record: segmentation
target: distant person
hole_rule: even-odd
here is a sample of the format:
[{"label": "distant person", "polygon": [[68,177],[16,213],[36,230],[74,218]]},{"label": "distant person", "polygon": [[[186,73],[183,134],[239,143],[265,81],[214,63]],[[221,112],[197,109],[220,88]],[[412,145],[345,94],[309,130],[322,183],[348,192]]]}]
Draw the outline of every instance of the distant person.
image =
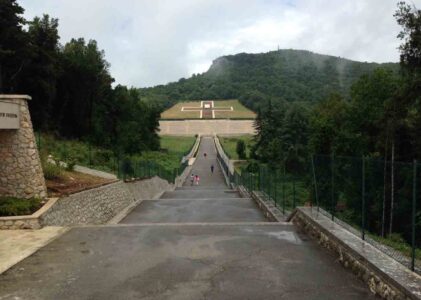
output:
[{"label": "distant person", "polygon": [[192,186],[194,185],[195,177],[195,176],[192,172],[190,179],[191,183],[191,187]]},{"label": "distant person", "polygon": [[197,175],[195,175],[195,182],[197,186],[199,185],[200,181],[200,177]]},{"label": "distant person", "polygon": [[211,168],[211,172],[213,175],[214,171],[214,165],[212,163]]},{"label": "distant person", "polygon": [[207,153],[205,151],[204,155],[205,159],[207,157]]}]

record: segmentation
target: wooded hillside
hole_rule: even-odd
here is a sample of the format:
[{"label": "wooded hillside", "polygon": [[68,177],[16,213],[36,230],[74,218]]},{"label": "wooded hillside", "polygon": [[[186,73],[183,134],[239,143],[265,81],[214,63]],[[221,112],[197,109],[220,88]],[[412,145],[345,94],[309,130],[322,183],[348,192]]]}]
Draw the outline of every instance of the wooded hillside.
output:
[{"label": "wooded hillside", "polygon": [[325,98],[333,92],[339,93],[347,98],[352,84],[363,75],[371,72],[378,67],[382,67],[394,70],[398,70],[398,64],[394,63],[383,64],[358,62],[342,58],[318,54],[309,51],[299,50],[279,50],[266,53],[256,54],[243,53],[221,57],[214,60],[208,71],[202,74],[195,74],[190,78],[171,83],[150,88],[141,89],[141,94],[151,101],[159,101],[166,104],[188,99],[220,99],[239,98],[245,105],[255,110],[263,100],[270,98],[276,102],[282,100],[290,102],[302,101],[316,103]]}]

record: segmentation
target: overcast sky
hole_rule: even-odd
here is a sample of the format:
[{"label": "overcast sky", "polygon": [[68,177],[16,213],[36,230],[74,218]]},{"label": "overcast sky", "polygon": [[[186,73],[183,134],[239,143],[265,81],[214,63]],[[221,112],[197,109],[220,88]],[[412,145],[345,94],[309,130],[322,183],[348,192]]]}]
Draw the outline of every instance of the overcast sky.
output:
[{"label": "overcast sky", "polygon": [[[97,40],[99,47],[105,51],[107,61],[111,63],[111,73],[118,83],[131,86],[141,87],[161,84],[206,71],[214,59],[220,56],[242,52],[254,53],[271,51],[278,47],[283,48],[304,49],[320,53],[333,55],[361,61],[388,62],[397,62],[399,58],[397,36],[399,29],[393,16],[398,0],[149,0],[17,0],[25,9],[25,18],[30,19],[45,13],[59,19],[59,31],[62,45],[73,37]],[[421,0],[411,2],[419,7]]]}]

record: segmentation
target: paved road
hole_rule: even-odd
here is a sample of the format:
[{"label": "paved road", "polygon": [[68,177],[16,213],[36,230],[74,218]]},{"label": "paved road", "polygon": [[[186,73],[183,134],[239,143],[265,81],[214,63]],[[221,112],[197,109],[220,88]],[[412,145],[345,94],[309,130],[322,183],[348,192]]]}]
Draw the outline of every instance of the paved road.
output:
[{"label": "paved road", "polygon": [[[267,222],[250,199],[240,198],[238,194],[228,190],[217,165],[215,174],[210,176],[208,168],[215,159],[212,139],[204,139],[193,169],[202,176],[201,187],[185,186],[165,195],[162,199],[145,201],[123,220],[124,224],[74,228],[0,276],[0,300],[19,299],[91,299],[290,299],[374,299],[364,284],[340,266],[332,256],[313,241],[298,233],[293,225]],[[209,154],[207,158],[202,157],[204,150]]]},{"label": "paved road", "polygon": [[[197,154],[197,158],[195,162],[192,167],[192,170],[190,174],[199,175],[200,179],[199,185],[202,187],[218,187],[221,189],[225,187],[226,189],[226,184],[219,165],[216,159],[216,148],[212,137],[203,137]],[[187,180],[184,184],[184,186],[191,186],[190,180]],[[211,173],[211,165],[215,166],[214,167],[214,174]]]},{"label": "paved road", "polygon": [[83,228],[74,229],[61,238],[55,241],[0,277],[0,299],[99,299],[266,299],[333,299],[371,299],[366,288],[315,243],[296,233],[291,225],[247,225],[153,226],[147,225]]}]

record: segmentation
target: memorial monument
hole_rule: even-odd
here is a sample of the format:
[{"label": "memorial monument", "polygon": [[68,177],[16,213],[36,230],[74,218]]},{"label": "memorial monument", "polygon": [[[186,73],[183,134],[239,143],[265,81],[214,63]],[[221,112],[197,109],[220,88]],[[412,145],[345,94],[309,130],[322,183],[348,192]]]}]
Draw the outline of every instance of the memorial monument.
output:
[{"label": "memorial monument", "polygon": [[47,192],[40,159],[36,144],[27,101],[31,101],[31,97],[27,95],[0,95],[0,196],[10,196],[20,198],[46,198]]}]

